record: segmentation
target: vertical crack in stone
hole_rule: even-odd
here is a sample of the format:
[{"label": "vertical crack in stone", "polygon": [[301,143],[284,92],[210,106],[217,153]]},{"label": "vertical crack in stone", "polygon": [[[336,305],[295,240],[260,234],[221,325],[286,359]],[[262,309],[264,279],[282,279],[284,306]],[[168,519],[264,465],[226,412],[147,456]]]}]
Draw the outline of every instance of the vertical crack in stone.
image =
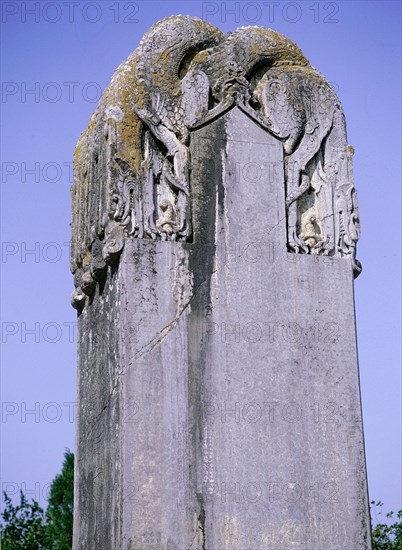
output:
[{"label": "vertical crack in stone", "polygon": [[200,512],[198,518],[199,525],[199,529],[201,532],[201,536],[202,550],[206,550],[206,539],[205,522],[206,516],[205,512],[203,495],[201,494],[197,494],[198,502],[199,502]]}]

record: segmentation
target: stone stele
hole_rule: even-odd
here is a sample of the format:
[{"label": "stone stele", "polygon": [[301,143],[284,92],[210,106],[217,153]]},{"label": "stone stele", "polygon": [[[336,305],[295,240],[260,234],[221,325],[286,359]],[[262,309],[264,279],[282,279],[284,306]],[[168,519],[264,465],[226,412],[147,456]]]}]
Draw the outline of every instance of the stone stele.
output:
[{"label": "stone stele", "polygon": [[225,36],[215,26],[194,17],[174,16],[156,23],[114,75],[75,150],[71,265],[76,289],[71,299],[79,318],[78,371],[78,401],[75,485],[74,550],[101,550],[365,550],[371,548],[367,486],[356,343],[353,280],[362,269],[355,256],[359,230],[359,215],[352,171],[353,148],[347,143],[344,113],[334,90],[291,41],[271,29],[245,26]]}]

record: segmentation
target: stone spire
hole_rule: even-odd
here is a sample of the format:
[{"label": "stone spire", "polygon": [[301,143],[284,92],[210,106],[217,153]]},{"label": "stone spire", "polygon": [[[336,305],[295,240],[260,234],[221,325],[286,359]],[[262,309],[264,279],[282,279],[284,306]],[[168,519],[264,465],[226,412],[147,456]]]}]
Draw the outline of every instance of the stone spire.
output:
[{"label": "stone spire", "polygon": [[334,90],[291,41],[271,29],[245,26],[225,36],[215,26],[193,17],[175,16],[156,23],[144,36],[135,52],[117,69],[75,151],[71,267],[76,288],[71,300],[79,315],[77,455],[74,548],[175,549],[271,549],[310,548],[371,549],[354,318],[353,279],[362,269],[355,256],[359,230],[359,216],[352,169],[353,148],[347,143],[344,113]]}]

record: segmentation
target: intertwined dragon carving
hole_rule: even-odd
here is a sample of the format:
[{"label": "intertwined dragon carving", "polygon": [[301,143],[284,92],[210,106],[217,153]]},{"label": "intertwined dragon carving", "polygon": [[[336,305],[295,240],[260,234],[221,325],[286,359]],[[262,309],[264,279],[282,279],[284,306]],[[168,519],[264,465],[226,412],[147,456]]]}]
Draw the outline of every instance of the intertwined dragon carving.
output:
[{"label": "intertwined dragon carving", "polygon": [[108,266],[117,262],[126,238],[187,241],[192,237],[189,141],[191,131],[216,119],[236,105],[282,142],[285,168],[288,251],[319,255],[351,255],[356,275],[360,272],[360,264],[355,258],[356,244],[359,237],[359,217],[351,163],[353,148],[347,144],[345,120],[341,105],[334,91],[320,73],[313,68],[296,45],[273,30],[257,27],[243,27],[226,36],[210,23],[188,16],[176,16],[158,22],[145,34],[138,47],[117,70],[110,85],[105,91],[86,131],[80,138],[75,155],[75,182],[72,190],[73,208],[71,267],[75,277],[76,290],[71,301],[78,310],[93,293],[97,283],[102,283]]}]

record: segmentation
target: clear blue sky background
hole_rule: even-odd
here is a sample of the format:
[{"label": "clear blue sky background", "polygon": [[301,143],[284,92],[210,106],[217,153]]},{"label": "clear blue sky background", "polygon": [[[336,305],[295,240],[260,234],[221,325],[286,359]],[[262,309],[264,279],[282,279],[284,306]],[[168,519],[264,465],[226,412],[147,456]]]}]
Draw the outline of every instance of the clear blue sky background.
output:
[{"label": "clear blue sky background", "polygon": [[362,235],[358,252],[364,271],[355,283],[359,354],[370,498],[383,500],[387,510],[401,508],[400,351],[400,91],[401,5],[399,1],[293,2],[226,2],[226,9],[237,9],[237,13],[225,13],[223,2],[184,1],[80,2],[75,8],[65,2],[2,2],[2,243],[2,302],[2,483],[11,494],[20,487],[45,503],[46,486],[60,469],[65,447],[74,448],[73,404],[75,399],[76,339],[73,331],[77,316],[68,303],[73,286],[69,270],[68,245],[69,240],[71,167],[74,146],[96,105],[100,90],[107,86],[116,67],[135,49],[143,33],[157,20],[173,14],[190,14],[205,18],[226,32],[242,25],[254,24],[273,28],[296,42],[313,64],[332,82],[343,104],[347,118],[349,142],[355,147],[354,167],[361,211]]}]

